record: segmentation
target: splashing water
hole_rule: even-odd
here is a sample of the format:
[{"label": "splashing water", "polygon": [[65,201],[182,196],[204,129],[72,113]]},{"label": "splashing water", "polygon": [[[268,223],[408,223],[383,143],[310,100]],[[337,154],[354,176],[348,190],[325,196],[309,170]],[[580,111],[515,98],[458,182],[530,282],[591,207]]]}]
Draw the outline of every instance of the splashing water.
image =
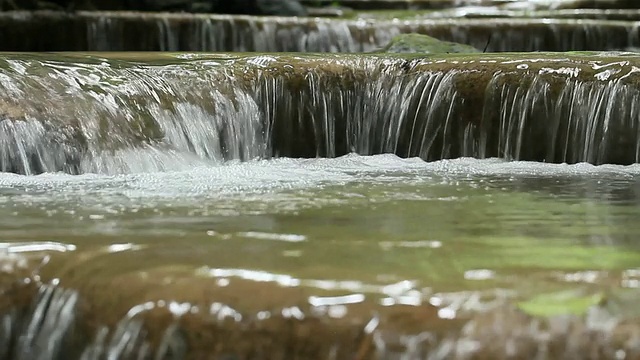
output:
[{"label": "splashing water", "polygon": [[[84,174],[0,175],[0,237],[12,241],[0,244],[1,254],[52,257],[37,274],[42,280],[54,278],[51,285],[37,285],[33,304],[4,313],[0,342],[18,345],[6,346],[13,358],[28,359],[37,352],[41,359],[74,358],[91,359],[172,356],[175,360],[202,354],[241,356],[244,346],[255,349],[256,339],[270,339],[268,350],[292,355],[290,344],[308,344],[315,352],[336,348],[350,360],[367,334],[377,355],[446,358],[464,358],[463,354],[546,354],[584,354],[589,336],[598,338],[593,345],[608,355],[622,348],[630,354],[638,353],[636,325],[619,326],[621,317],[636,314],[638,244],[639,165],[551,164],[468,158],[430,162],[391,155],[361,156],[355,154],[332,159],[277,159],[241,162],[177,171],[119,175]],[[617,312],[595,308],[583,317],[533,319],[502,304],[528,294],[557,289],[587,289],[631,294],[631,300]],[[470,319],[462,329],[438,328],[444,319]],[[621,345],[607,335],[613,331],[629,341]],[[354,329],[341,333],[345,320],[354,321]],[[229,333],[241,340],[228,341]],[[513,341],[517,347],[501,346]],[[407,316],[397,315],[401,307]]]},{"label": "splashing water", "polygon": [[[453,19],[334,19],[279,17],[260,17],[194,14],[153,14],[100,12],[50,13],[7,12],[0,15],[7,33],[0,43],[0,47],[6,51],[223,51],[244,52],[248,51],[267,52],[366,52],[381,49],[395,36],[404,33],[423,33],[443,40],[468,44],[482,50],[491,36],[488,51],[557,51],[618,50],[638,46],[638,23],[631,21],[611,21],[555,19],[468,19],[457,17]],[[50,35],[46,41],[30,42],[19,41],[40,30],[45,25]],[[140,33],[145,37],[128,37],[123,34]]]},{"label": "splashing water", "polygon": [[[156,64],[92,58],[85,62],[5,58],[0,71],[0,128],[0,170],[25,174],[61,171],[72,173],[122,173],[177,169],[202,164],[280,156],[305,157],[390,153],[429,160],[460,157],[495,157],[552,162],[633,163],[639,158],[639,90],[634,86],[636,57],[624,54],[601,61],[558,59],[540,60],[524,58],[520,61],[488,56],[414,60],[375,56],[340,56],[321,60],[311,56],[260,56],[181,60],[168,58]],[[493,64],[494,72],[475,73],[476,62]]]}]

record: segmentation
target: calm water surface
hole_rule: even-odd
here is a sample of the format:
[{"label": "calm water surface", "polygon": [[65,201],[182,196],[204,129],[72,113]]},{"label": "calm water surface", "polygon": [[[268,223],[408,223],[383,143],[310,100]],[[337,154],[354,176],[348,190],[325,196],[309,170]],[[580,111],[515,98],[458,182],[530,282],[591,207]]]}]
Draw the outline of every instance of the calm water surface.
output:
[{"label": "calm water surface", "polygon": [[391,155],[365,156],[351,155],[335,159],[280,159],[218,165],[188,165],[181,171],[116,175],[84,175],[46,174],[35,176],[0,174],[0,238],[6,251],[34,254],[44,252],[63,262],[53,273],[64,282],[73,267],[73,276],[87,280],[124,274],[180,272],[184,276],[216,278],[220,287],[239,279],[306,288],[312,293],[320,290],[342,295],[364,294],[383,304],[397,303],[416,304],[433,299],[433,293],[491,293],[514,298],[528,298],[541,292],[574,289],[589,293],[634,292],[640,285],[640,166],[560,165],[490,160],[459,159],[427,163],[418,159],[401,159]]}]

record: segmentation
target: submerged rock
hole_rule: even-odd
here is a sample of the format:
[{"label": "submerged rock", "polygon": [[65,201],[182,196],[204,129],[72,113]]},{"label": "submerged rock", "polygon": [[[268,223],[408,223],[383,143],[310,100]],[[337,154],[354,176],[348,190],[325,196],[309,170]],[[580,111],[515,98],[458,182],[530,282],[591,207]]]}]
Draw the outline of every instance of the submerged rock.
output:
[{"label": "submerged rock", "polygon": [[[140,299],[140,292],[128,292],[115,282],[78,290],[49,285],[15,287],[1,312],[4,326],[0,331],[0,355],[15,359],[32,359],[36,353],[43,359],[127,359],[134,358],[179,359],[253,359],[255,354],[269,354],[282,359],[394,359],[399,358],[422,359],[488,359],[525,358],[548,359],[623,358],[636,359],[640,354],[640,326],[637,318],[623,322],[613,321],[594,306],[586,316],[561,315],[547,318],[529,316],[507,304],[495,306],[488,310],[454,319],[438,318],[438,309],[432,305],[379,307],[368,302],[344,305],[344,318],[332,317],[325,308],[302,305],[304,292],[271,284],[247,283],[230,291],[209,285],[210,293],[205,297],[188,298],[195,288],[181,289],[180,301],[166,301],[151,289],[168,287],[148,280],[142,287],[145,301],[126,309]],[[235,307],[244,297],[236,296],[236,301],[228,304],[220,299],[228,299],[230,295],[244,295],[245,303],[252,303],[255,308],[268,304],[269,311],[254,312]],[[282,293],[293,294],[300,305],[289,305],[291,297],[281,297]],[[256,298],[242,294],[253,290],[262,296]],[[128,293],[129,298],[113,295]],[[181,288],[175,282],[170,288]]]},{"label": "submerged rock", "polygon": [[424,54],[443,53],[472,53],[479,52],[479,50],[469,45],[445,41],[440,40],[427,35],[411,33],[399,35],[393,38],[390,43],[381,50],[382,52],[391,53],[420,53]]}]

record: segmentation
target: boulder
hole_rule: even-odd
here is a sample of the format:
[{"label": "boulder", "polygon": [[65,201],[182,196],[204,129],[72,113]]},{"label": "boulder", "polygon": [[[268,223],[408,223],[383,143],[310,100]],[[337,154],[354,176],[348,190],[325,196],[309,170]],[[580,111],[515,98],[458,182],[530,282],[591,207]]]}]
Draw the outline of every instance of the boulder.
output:
[{"label": "boulder", "polygon": [[410,33],[411,34],[402,34],[394,37],[388,45],[383,48],[380,52],[389,53],[419,53],[423,54],[446,53],[470,53],[479,52],[479,50],[471,46],[458,43],[443,41],[437,39],[426,35]]}]

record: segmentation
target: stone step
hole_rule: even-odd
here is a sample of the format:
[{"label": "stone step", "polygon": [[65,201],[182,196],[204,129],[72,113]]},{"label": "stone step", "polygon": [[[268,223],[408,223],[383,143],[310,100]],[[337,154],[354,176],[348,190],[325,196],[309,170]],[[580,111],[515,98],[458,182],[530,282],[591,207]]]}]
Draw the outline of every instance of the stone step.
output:
[{"label": "stone step", "polygon": [[[77,94],[73,103],[57,107],[59,100],[49,88],[66,89],[57,79],[55,69],[32,55],[21,61],[21,54],[8,54],[0,65],[13,92],[0,95],[0,104],[10,104],[4,116],[12,121],[2,124],[0,168],[21,173],[35,173],[44,171],[90,172],[94,168],[81,165],[94,162],[100,165],[101,154],[110,150],[161,142],[167,118],[155,102],[170,109],[175,107],[173,93],[190,93],[185,84],[204,77],[206,89],[213,84],[236,97],[255,99],[254,112],[264,114],[255,124],[268,124],[270,139],[248,139],[251,143],[264,141],[271,145],[252,156],[269,157],[274,154],[295,157],[343,155],[351,151],[367,154],[385,152],[431,160],[464,157],[503,157],[529,161],[631,164],[638,161],[637,145],[640,141],[635,104],[639,97],[639,55],[630,53],[561,53],[451,54],[436,53],[428,55],[366,54],[323,54],[201,55],[193,54],[156,56],[157,61],[175,61],[183,71],[182,77],[164,68],[151,65],[138,67],[144,80],[155,74],[172,85],[169,90],[149,88],[146,82],[132,79],[116,89],[107,88],[110,97],[119,99],[118,117],[111,114],[117,110],[83,93]],[[86,145],[101,135],[90,124],[77,121],[77,114],[88,112],[87,119],[99,118],[102,123],[124,122],[127,126],[112,126],[111,137]],[[87,64],[87,73],[98,72],[111,81],[122,81],[120,67],[130,68],[134,63],[113,61],[118,68],[103,71]],[[385,137],[372,139],[350,135],[349,129],[378,126]],[[99,56],[143,61],[149,54],[104,53]],[[129,87],[145,92],[155,91],[156,97],[131,97],[121,91]],[[195,100],[195,106],[211,112],[207,105],[216,99]],[[212,64],[223,63],[225,72],[204,66],[209,59]],[[259,89],[270,89],[275,83],[279,92],[268,97]],[[424,93],[439,93],[439,97],[424,103]],[[311,105],[318,101],[333,110],[325,112]],[[30,71],[29,82],[19,70],[26,68]],[[523,138],[515,137],[515,128],[528,135]],[[79,162],[77,170],[65,168],[74,161]],[[232,111],[218,116],[233,120]],[[421,136],[427,133],[431,139],[427,146]],[[80,61],[76,57],[62,56],[67,61]],[[399,108],[398,96],[402,96],[404,108]],[[383,86],[383,90],[373,91],[370,86]],[[32,171],[19,171],[20,165]],[[220,82],[225,75],[232,79]],[[426,129],[413,134],[415,128]],[[179,60],[183,56],[194,61]],[[44,127],[57,129],[45,132]],[[13,93],[30,95],[17,97]]]},{"label": "stone step", "polygon": [[[522,51],[555,51],[620,50],[638,47],[640,42],[637,32],[638,23],[631,21],[604,21],[600,20],[499,18],[487,19],[444,18],[440,19],[339,19],[276,17],[262,17],[169,13],[111,12],[78,12],[73,14],[60,12],[0,12],[0,50],[5,51],[245,51],[279,52],[368,52],[383,48],[396,35],[404,33],[422,33],[447,41],[468,44],[480,50],[487,48],[487,52]],[[134,37],[125,35],[133,33],[141,35]]]}]

